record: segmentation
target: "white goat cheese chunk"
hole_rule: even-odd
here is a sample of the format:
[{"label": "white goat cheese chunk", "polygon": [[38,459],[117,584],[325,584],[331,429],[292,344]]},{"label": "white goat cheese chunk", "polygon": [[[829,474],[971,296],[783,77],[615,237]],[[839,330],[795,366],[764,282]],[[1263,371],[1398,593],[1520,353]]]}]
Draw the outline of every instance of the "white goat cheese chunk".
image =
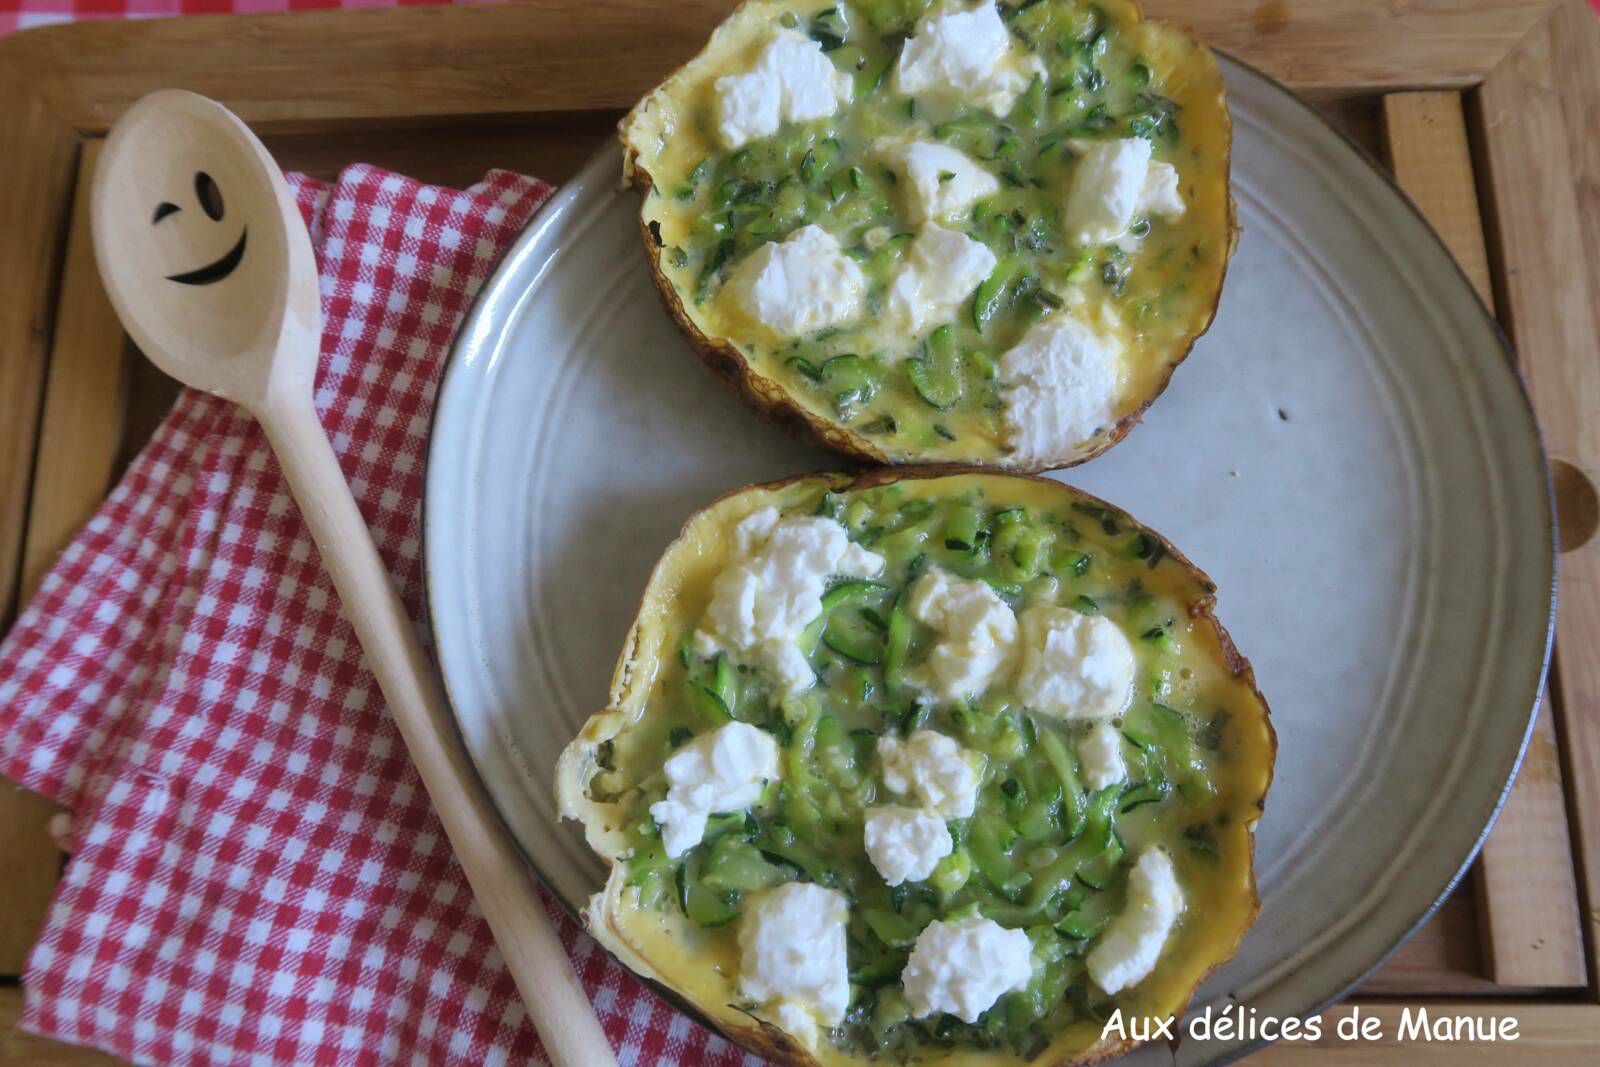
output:
[{"label": "white goat cheese chunk", "polygon": [[1089,730],[1078,742],[1077,748],[1087,784],[1091,790],[1098,791],[1125,781],[1127,777],[1127,770],[1121,746],[1121,733],[1107,722],[1101,722]]},{"label": "white goat cheese chunk", "polygon": [[882,765],[882,779],[885,787],[896,794],[912,797],[924,808],[946,819],[970,817],[975,809],[979,777],[970,755],[953,739],[935,730],[916,730],[903,741],[890,735],[880,736],[876,746]]},{"label": "white goat cheese chunk", "polygon": [[1180,217],[1186,209],[1180,192],[1178,171],[1172,164],[1153,159],[1151,143],[1138,137],[1088,143],[1083,149],[1068,189],[1064,216],[1069,237],[1083,244],[1104,244],[1124,235],[1137,214],[1155,215],[1170,219]]},{"label": "white goat cheese chunk", "polygon": [[1094,981],[1108,994],[1136,985],[1151,973],[1173,928],[1185,906],[1170,857],[1160,847],[1153,847],[1142,853],[1130,873],[1125,910],[1114,918],[1087,957],[1087,968]]},{"label": "white goat cheese chunk", "polygon": [[766,782],[779,776],[777,742],[762,729],[740,722],[731,722],[688,743],[666,761],[663,770],[669,786],[666,798],[649,806],[650,813],[660,826],[666,855],[675,859],[703,840],[707,819],[711,814],[742,811],[756,803]]},{"label": "white goat cheese chunk", "polygon": [[1139,205],[1151,163],[1150,141],[1137,137],[1092,143],[1077,161],[1067,195],[1065,221],[1069,237],[1082,243],[1097,244],[1111,241],[1126,231]]},{"label": "white goat cheese chunk", "polygon": [[1179,189],[1179,173],[1173,165],[1159,160],[1152,159],[1136,211],[1160,216],[1170,219],[1182,216],[1186,208]]},{"label": "white goat cheese chunk", "polygon": [[1014,686],[1017,696],[1034,712],[1068,720],[1102,720],[1122,713],[1130,700],[1137,667],[1133,647],[1117,625],[1103,616],[1083,614],[1072,609],[1040,604],[1027,608],[1020,617],[1022,651]]},{"label": "white goat cheese chunk", "polygon": [[955,148],[932,142],[914,140],[880,143],[879,156],[900,172],[907,216],[912,224],[934,221],[946,221],[964,213],[977,201],[999,192],[999,180],[969,157]]},{"label": "white goat cheese chunk", "polygon": [[1035,76],[1044,76],[1044,64],[1014,43],[994,4],[984,1],[968,11],[956,7],[923,16],[902,49],[896,72],[895,90],[904,95],[937,94],[972,102],[1001,117],[1009,113],[1020,95]]},{"label": "white goat cheese chunk", "polygon": [[906,882],[926,881],[940,861],[953,851],[953,841],[944,820],[928,811],[893,805],[868,808],[864,816],[864,842],[867,855],[888,886],[896,886]]},{"label": "white goat cheese chunk", "polygon": [[994,269],[997,259],[988,247],[963,234],[929,222],[912,241],[886,295],[886,326],[916,339],[932,327],[951,319],[959,307]]},{"label": "white goat cheese chunk", "polygon": [[832,1027],[842,1021],[849,1002],[846,938],[849,903],[844,894],[810,883],[789,882],[748,898],[737,935],[741,953],[740,993],[775,1015],[778,1024],[815,1048],[817,1021]]},{"label": "white goat cheese chunk", "polygon": [[933,921],[920,933],[902,973],[902,981],[914,1018],[947,1012],[973,1024],[1002,996],[1024,988],[1031,979],[1033,968],[1031,943],[1025,931],[1005,928],[989,919],[973,916],[957,921]]},{"label": "white goat cheese chunk", "polygon": [[845,72],[837,71],[818,43],[795,30],[783,30],[773,36],[760,53],[751,70],[717,78],[715,84],[717,130],[729,150],[776,133],[784,121],[803,122],[833,115],[841,104],[850,102],[854,80]]},{"label": "white goat cheese chunk", "polygon": [[798,337],[852,319],[859,313],[868,282],[857,262],[845,255],[836,238],[814,223],[797,229],[783,241],[766,243],[739,262],[727,284],[737,305],[749,317],[782,338]]},{"label": "white goat cheese chunk", "polygon": [[1004,392],[1003,426],[1006,438],[1020,460],[1042,461],[1063,458],[1098,431],[1114,424],[1122,346],[1111,335],[1099,334],[1071,315],[1058,313],[1034,326],[1018,344],[1002,355],[998,372]]},{"label": "white goat cheese chunk", "polygon": [[705,656],[721,651],[766,671],[786,694],[796,693],[815,685],[815,673],[797,643],[804,630],[821,612],[821,599],[831,576],[874,577],[883,572],[884,558],[850,542],[843,527],[833,520],[815,515],[780,518],[777,509],[769,507],[746,516],[735,528],[733,557],[712,582],[711,600],[696,636],[696,649]]},{"label": "white goat cheese chunk", "polygon": [[946,701],[959,701],[979,697],[995,677],[1003,675],[1012,664],[1017,633],[1016,615],[987,582],[957,578],[937,568],[930,568],[911,589],[909,614],[941,635],[913,680]]}]

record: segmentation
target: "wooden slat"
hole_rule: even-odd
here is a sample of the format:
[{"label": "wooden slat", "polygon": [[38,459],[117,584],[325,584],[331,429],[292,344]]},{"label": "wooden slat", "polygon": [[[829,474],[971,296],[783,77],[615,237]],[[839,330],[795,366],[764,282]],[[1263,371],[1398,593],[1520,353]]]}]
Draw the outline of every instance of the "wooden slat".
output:
[{"label": "wooden slat", "polygon": [[[1253,1067],[1391,1067],[1460,1067],[1464,1063],[1510,1066],[1528,1064],[1550,1067],[1593,1065],[1600,1036],[1600,1008],[1589,1004],[1496,1000],[1431,1000],[1405,1004],[1359,1001],[1331,1009],[1322,1016],[1322,1039],[1315,1042],[1280,1043],[1242,1061]],[[1399,1039],[1402,1014],[1409,1008],[1414,1018],[1419,1008],[1426,1008],[1430,1019],[1464,1016],[1487,1020],[1516,1019],[1518,1038],[1513,1042]],[[1338,1021],[1355,1013],[1378,1018],[1381,1037],[1376,1040],[1349,1040],[1338,1036]]]},{"label": "wooden slat", "polygon": [[488,170],[498,168],[517,170],[558,184],[574,174],[615,132],[622,110],[604,110],[575,115],[548,116],[514,123],[462,123],[428,131],[426,136],[397,136],[393,130],[357,130],[334,137],[300,134],[270,135],[264,141],[281,166],[327,180],[335,179],[342,168],[357,160],[400,172],[424,181],[459,187],[479,181]]},{"label": "wooden slat", "polygon": [[61,280],[24,549],[20,599],[26,602],[55,558],[104,498],[121,437],[126,388],[123,330],[103,288],[95,262],[89,223],[88,189],[101,142],[95,139],[84,144]]},{"label": "wooden slat", "polygon": [[[726,0],[679,0],[666,18],[657,0],[537,0],[532,4],[258,16],[235,21],[226,36],[195,19],[48,27],[0,43],[0,56],[23,66],[60,115],[84,132],[103,131],[136,97],[161,86],[180,85],[217,98],[262,129],[325,128],[331,120],[415,120],[469,114],[514,114],[628,107],[668,71],[695,53],[731,4]],[[1191,23],[1205,39],[1304,91],[1330,95],[1396,87],[1469,85],[1494,65],[1545,15],[1552,0],[1462,0],[1447,4],[1373,4],[1366,0],[1214,0],[1209,4],[1156,0],[1149,11]],[[308,70],[317,70],[318,93],[297,95],[283,88]]]},{"label": "wooden slat", "polygon": [[1315,101],[1313,105],[1326,120],[1375,159],[1381,159],[1384,152],[1382,134],[1382,96],[1357,96]]},{"label": "wooden slat", "polygon": [[[1576,876],[1553,720],[1546,700],[1542,706],[1518,782],[1480,856],[1475,878],[1489,973],[1500,985],[1520,987],[1576,987],[1586,984],[1582,926],[1577,906]],[[1493,307],[1490,275],[1461,95],[1453,92],[1392,93],[1383,98],[1386,151],[1395,177],[1439,233],[1477,291]]]},{"label": "wooden slat", "polygon": [[[88,188],[98,141],[84,145],[62,271],[24,546],[19,603],[27,601],[57,554],[103,499],[120,442],[124,392],[124,333],[102,288],[94,260],[88,220]],[[0,792],[0,974],[19,974],[51,898],[62,857],[48,834],[47,821],[56,808],[41,798],[8,788]]]},{"label": "wooden slat", "polygon": [[1479,942],[1480,919],[1475,894],[1463,885],[1390,960],[1356,990],[1356,997],[1385,996],[1495,995],[1500,990],[1488,977]]},{"label": "wooden slat", "polygon": [[61,244],[79,138],[46,109],[17,68],[0,65],[0,169],[0,298],[0,631],[6,628],[14,611],[47,349]]},{"label": "wooden slat", "polygon": [[124,1062],[102,1052],[40,1038],[23,1033],[17,1027],[23,1008],[23,994],[21,989],[13,985],[0,987],[0,1063],[23,1065],[50,1065],[54,1067],[107,1067]]},{"label": "wooden slat", "polygon": [[[1478,142],[1491,209],[1490,246],[1494,254],[1496,299],[1513,340],[1563,493],[1556,505],[1569,515],[1600,478],[1600,242],[1600,161],[1593,146],[1600,95],[1600,29],[1589,12],[1576,2],[1527,37],[1520,48],[1487,78],[1477,95]],[[1563,544],[1555,672],[1556,720],[1562,745],[1591,946],[1600,933],[1600,654],[1600,541]],[[1591,981],[1600,980],[1591,956]]]},{"label": "wooden slat", "polygon": [[1569,826],[1551,701],[1545,697],[1516,784],[1480,854],[1477,870],[1482,935],[1489,973],[1497,984],[1510,987],[1576,988],[1588,984],[1573,842]]},{"label": "wooden slat", "polygon": [[23,790],[0,777],[0,976],[15,977],[22,972],[26,957],[36,939],[61,870],[61,855],[48,833],[48,820],[59,809],[43,797]]},{"label": "wooden slat", "polygon": [[1437,231],[1482,298],[1493,309],[1489,270],[1461,94],[1449,92],[1393,92],[1382,97],[1386,157],[1395,178]]},{"label": "wooden slat", "polygon": [[[0,146],[0,278],[6,281],[0,288],[0,630],[7,626],[15,604],[44,374],[61,244],[78,144],[78,137],[48,111],[14,70],[0,68]],[[51,806],[0,781],[0,974],[19,971],[59,871],[59,859],[44,828]]]}]

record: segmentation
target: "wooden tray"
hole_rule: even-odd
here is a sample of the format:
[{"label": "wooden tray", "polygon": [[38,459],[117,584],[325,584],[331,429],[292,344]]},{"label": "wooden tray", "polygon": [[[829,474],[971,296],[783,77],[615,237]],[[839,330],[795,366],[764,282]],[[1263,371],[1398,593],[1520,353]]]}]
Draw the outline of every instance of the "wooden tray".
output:
[{"label": "wooden tray", "polygon": [[[1564,553],[1556,670],[1520,780],[1468,883],[1400,953],[1359,989],[1353,1003],[1385,1018],[1389,1035],[1404,1004],[1520,1019],[1516,1045],[1345,1043],[1268,1049],[1254,1061],[1473,1063],[1593,1062],[1600,1033],[1600,685],[1600,500],[1600,438],[1584,429],[1600,425],[1600,28],[1582,0],[1464,0],[1448,5],[1380,4],[1364,0],[1215,0],[1205,5],[1149,0],[1150,14],[1189,20],[1208,41],[1311,96],[1337,125],[1384,162],[1439,230],[1512,339],[1552,458]],[[446,184],[467,184],[497,165],[561,181],[610,135],[622,110],[697,48],[730,0],[539,0],[526,6],[437,8],[79,24],[26,32],[0,42],[0,334],[0,630],[162,416],[176,389],[127,343],[99,285],[88,238],[84,183],[107,126],[137,97],[157,87],[185,87],[224,101],[263,135],[283,166],[330,178],[347,162],[366,161]],[[0,785],[0,977],[0,1035],[0,1062],[107,1062],[104,1056],[14,1034],[22,997],[16,982],[63,863],[45,831],[50,805]]]}]

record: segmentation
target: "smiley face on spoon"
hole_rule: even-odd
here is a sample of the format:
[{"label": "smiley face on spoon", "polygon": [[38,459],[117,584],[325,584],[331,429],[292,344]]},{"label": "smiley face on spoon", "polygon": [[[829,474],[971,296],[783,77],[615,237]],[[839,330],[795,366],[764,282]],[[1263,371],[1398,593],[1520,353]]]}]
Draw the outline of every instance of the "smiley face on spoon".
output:
[{"label": "smiley face on spoon", "polygon": [[[208,285],[230,276],[241,262],[246,248],[248,229],[246,225],[241,230],[237,242],[218,259],[201,267],[167,276],[166,280],[187,285]],[[220,188],[210,174],[202,170],[194,174],[195,199],[203,212],[213,223],[220,223],[225,215],[226,207]],[[154,210],[151,225],[157,225],[184,209],[169,201],[161,201]]]}]

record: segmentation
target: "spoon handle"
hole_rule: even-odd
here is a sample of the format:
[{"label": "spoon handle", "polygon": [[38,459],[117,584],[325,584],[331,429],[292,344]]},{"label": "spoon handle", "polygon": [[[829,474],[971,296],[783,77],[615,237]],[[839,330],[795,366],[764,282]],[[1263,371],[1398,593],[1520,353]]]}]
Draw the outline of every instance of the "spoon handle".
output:
[{"label": "spoon handle", "polygon": [[261,422],[407,748],[549,1056],[556,1067],[616,1067],[613,1052],[536,892],[526,865],[485,796],[461,746],[440,685],[381,560],[311,403],[310,391],[285,391],[255,416]]}]

